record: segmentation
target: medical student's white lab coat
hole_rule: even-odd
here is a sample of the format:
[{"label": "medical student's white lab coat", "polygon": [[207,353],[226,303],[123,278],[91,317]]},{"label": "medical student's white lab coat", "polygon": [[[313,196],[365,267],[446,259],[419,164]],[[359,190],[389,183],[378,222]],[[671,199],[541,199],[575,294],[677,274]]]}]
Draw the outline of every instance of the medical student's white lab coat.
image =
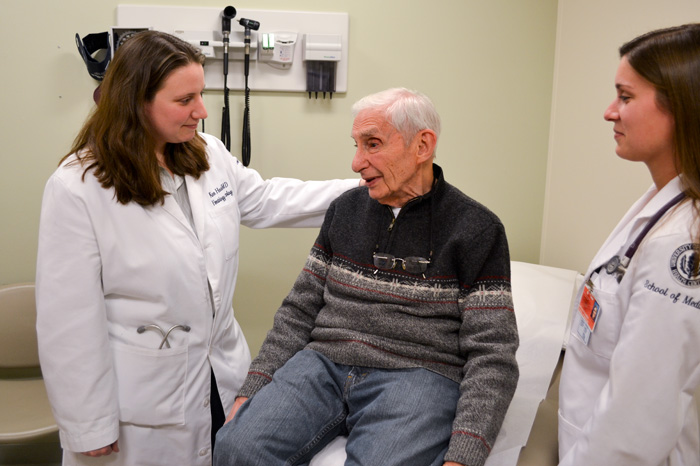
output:
[{"label": "medical student's white lab coat", "polygon": [[[231,308],[237,272],[240,224],[255,228],[320,226],[329,203],[340,193],[359,184],[357,180],[310,182],[279,178],[264,181],[255,170],[244,168],[217,139],[204,134],[211,168],[197,179],[185,176],[196,232],[171,196],[166,196],[165,204],[145,208],[133,202],[125,206],[116,201],[113,189],[104,189],[90,172],[82,181],[83,167],[63,164],[48,181],[42,203],[37,270],[37,323],[42,369],[65,451],[64,465],[211,465],[210,371],[214,370],[226,415],[247,372],[251,354]],[[74,453],[104,447],[118,439],[121,452],[97,459]],[[138,334],[137,328],[153,324],[166,331],[177,324],[191,327],[189,333],[179,328],[171,332],[166,346],[158,350],[163,337],[153,328]],[[273,275],[277,266],[275,257],[260,257]],[[208,283],[211,287],[216,312],[213,316]],[[261,293],[267,284],[260,282]]]},{"label": "medical student's white lab coat", "polygon": [[652,215],[681,191],[680,181],[677,177],[657,193],[654,186],[631,208],[599,251],[588,270],[586,277],[603,264],[602,272],[593,276],[594,295],[601,307],[601,313],[587,347],[578,333],[579,312],[575,309],[560,385],[559,438],[560,466],[585,465],[641,466],[673,465],[696,466],[700,464],[700,436],[694,394],[700,382],[700,289],[697,278],[692,276],[692,251],[689,247],[697,224],[691,229],[694,213],[689,200],[668,212],[649,233],[634,256],[621,283],[605,272],[604,264],[616,254],[622,256]]}]

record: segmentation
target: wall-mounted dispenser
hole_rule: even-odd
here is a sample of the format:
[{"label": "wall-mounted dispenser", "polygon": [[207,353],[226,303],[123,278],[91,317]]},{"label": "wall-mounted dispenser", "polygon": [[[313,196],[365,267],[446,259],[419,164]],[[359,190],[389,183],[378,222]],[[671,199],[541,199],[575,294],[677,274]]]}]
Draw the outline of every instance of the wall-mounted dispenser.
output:
[{"label": "wall-mounted dispenser", "polygon": [[260,63],[266,63],[278,69],[288,69],[292,66],[297,38],[298,34],[291,32],[272,32],[260,34],[259,57]]},{"label": "wall-mounted dispenser", "polygon": [[339,62],[342,56],[342,40],[340,35],[334,34],[305,34],[303,42],[303,59],[306,63],[307,77],[307,85],[306,89],[310,99],[313,94],[317,99],[320,92],[325,99],[327,93],[331,99],[334,92],[336,92],[336,74],[337,62]]}]

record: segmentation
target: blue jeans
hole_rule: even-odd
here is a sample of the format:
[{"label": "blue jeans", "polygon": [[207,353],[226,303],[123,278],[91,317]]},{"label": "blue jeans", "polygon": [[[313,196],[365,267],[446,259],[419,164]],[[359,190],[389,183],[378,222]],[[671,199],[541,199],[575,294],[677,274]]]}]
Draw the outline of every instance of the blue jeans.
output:
[{"label": "blue jeans", "polygon": [[337,365],[315,351],[305,350],[298,353],[275,373],[272,382],[243,404],[234,419],[217,433],[214,455],[214,466],[252,466],[307,465],[313,456],[338,435],[348,435],[346,466],[402,465],[423,466],[442,465],[449,442],[459,394],[459,384],[447,378],[421,368],[388,370]]}]

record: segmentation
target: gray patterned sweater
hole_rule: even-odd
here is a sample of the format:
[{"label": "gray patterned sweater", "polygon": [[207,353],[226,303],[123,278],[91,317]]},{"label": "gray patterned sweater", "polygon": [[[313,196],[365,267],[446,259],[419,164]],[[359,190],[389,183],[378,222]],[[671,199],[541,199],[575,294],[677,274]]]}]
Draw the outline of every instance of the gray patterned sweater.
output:
[{"label": "gray patterned sweater", "polygon": [[[342,195],[331,204],[320,232],[303,270],[275,316],[274,324],[250,370],[239,395],[250,397],[270,381],[275,371],[301,349],[315,350],[338,364],[382,368],[422,367],[443,375],[459,383],[461,392],[446,460],[476,466],[484,463],[494,443],[517,384],[518,370],[515,358],[518,336],[511,295],[509,253],[503,225],[494,214],[444,181],[440,167],[433,165],[436,181],[430,193],[407,202],[396,218],[390,208],[371,199],[366,188],[357,188]],[[403,272],[399,268],[389,271],[375,269],[372,258],[375,251],[403,258],[413,256],[429,257],[432,248],[433,254],[424,277]]]}]

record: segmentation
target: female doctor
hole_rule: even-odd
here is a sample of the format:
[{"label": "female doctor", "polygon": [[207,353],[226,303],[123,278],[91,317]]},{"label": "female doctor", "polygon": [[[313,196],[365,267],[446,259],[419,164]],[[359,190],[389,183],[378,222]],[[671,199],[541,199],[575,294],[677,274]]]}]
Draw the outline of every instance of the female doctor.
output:
[{"label": "female doctor", "polygon": [[605,119],[612,122],[617,153],[622,159],[646,163],[654,184],[630,209],[593,259],[578,296],[569,343],[567,347],[560,386],[559,437],[560,466],[580,465],[651,466],[700,464],[700,441],[694,393],[700,384],[700,276],[698,272],[700,240],[698,217],[700,202],[700,25],[694,24],[649,32],[620,47],[621,60],[614,80],[618,95],[605,112]]},{"label": "female doctor", "polygon": [[99,103],[80,131],[70,152],[47,182],[41,212],[36,285],[40,358],[48,392],[59,428],[65,465],[211,465],[212,434],[223,422],[245,377],[250,358],[248,347],[231,309],[237,271],[240,223],[252,228],[320,226],[329,201],[342,192],[359,184],[357,180],[310,182],[277,178],[264,181],[257,172],[243,167],[216,138],[197,132],[199,121],[207,116],[201,97],[204,87],[203,56],[197,49],[172,36],[151,30],[134,36],[118,49],[102,83]]}]

